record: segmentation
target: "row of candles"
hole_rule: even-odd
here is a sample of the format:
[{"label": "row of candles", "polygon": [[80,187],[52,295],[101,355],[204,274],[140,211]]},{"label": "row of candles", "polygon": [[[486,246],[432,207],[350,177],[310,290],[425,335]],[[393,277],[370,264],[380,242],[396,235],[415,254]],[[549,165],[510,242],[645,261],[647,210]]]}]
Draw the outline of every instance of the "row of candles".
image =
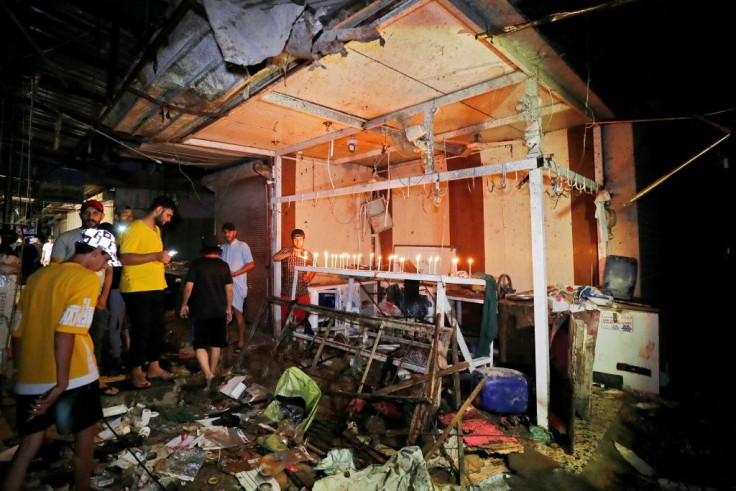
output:
[{"label": "row of candles", "polygon": [[[337,254],[330,254],[326,250],[324,253],[324,267],[335,269],[352,269],[357,270],[361,268],[363,258],[362,254],[351,254],[347,253]],[[392,272],[405,273],[405,268],[406,258],[395,255],[388,256],[387,272]],[[440,256],[432,256],[426,259],[427,269],[423,272],[426,274],[438,274],[440,266]],[[368,262],[368,270],[373,272],[373,267],[378,272],[382,271],[382,256],[376,256],[371,252]],[[458,269],[459,258],[455,257],[452,261],[451,275],[457,275]],[[417,255],[414,263],[418,273],[422,272],[420,267],[421,261],[421,255]],[[313,267],[319,267],[320,254],[314,253]],[[472,276],[472,265],[473,261],[471,257],[467,260],[468,270],[468,276]],[[305,251],[303,259],[306,261],[309,257]]]}]

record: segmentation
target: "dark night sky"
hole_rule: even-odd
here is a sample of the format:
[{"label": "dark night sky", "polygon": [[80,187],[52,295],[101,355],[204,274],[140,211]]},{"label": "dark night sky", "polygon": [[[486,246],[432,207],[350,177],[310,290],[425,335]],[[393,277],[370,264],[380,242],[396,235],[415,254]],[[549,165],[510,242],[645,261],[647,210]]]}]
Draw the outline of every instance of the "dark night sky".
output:
[{"label": "dark night sky", "polygon": [[[736,99],[733,73],[733,17],[726,7],[730,2],[711,0],[680,2],[669,0],[640,0],[539,27],[541,32],[621,120],[655,119],[660,121],[634,123],[638,187],[642,189],[679,166],[723,136],[723,132],[700,119],[666,120],[699,116],[730,129],[736,126]],[[647,264],[640,270],[648,288],[645,296],[660,308],[660,336],[663,367],[669,371],[673,385],[682,390],[705,390],[719,387],[718,373],[729,371],[730,345],[719,340],[731,326],[730,307],[736,297],[733,254],[734,246],[736,140],[731,136],[717,147],[690,163],[638,202],[642,262]],[[553,13],[576,10],[606,2],[583,0],[511,0],[532,21]],[[724,157],[729,159],[729,167],[724,166]]]}]

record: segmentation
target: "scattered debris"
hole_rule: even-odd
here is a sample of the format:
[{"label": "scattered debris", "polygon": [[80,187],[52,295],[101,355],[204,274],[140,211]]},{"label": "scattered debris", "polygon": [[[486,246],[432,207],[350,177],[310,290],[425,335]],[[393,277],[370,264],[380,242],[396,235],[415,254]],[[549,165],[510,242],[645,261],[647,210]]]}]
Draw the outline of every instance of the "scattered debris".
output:
[{"label": "scattered debris", "polygon": [[631,450],[628,448],[614,441],[614,446],[625,460],[635,468],[640,473],[648,477],[655,477],[657,474],[654,469]]}]

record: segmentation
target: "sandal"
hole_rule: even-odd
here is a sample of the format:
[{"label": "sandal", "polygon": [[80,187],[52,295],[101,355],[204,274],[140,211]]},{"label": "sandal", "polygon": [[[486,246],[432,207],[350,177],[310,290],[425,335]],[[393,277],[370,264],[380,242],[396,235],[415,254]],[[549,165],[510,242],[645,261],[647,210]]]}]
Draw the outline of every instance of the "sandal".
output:
[{"label": "sandal", "polygon": [[237,347],[237,346],[233,349],[232,356],[237,356],[241,353],[243,348],[241,347]]},{"label": "sandal", "polygon": [[115,387],[111,386],[101,386],[100,389],[101,393],[106,396],[113,396],[118,394],[119,393],[119,389]]},{"label": "sandal", "polygon": [[135,382],[131,380],[130,383],[130,387],[135,390],[145,389],[151,387],[151,384],[152,385],[150,381],[146,380],[142,382]]},{"label": "sandal", "polygon": [[166,371],[163,371],[160,375],[152,376],[147,376],[148,379],[158,379],[167,381],[172,380],[177,377],[174,373]]}]

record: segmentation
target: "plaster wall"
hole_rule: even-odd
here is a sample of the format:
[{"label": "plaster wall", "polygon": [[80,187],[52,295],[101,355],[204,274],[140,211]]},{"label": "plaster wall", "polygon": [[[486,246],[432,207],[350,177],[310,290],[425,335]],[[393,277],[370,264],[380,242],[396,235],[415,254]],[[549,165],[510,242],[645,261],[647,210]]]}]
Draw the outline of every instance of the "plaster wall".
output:
[{"label": "plaster wall", "polygon": [[[603,157],[605,177],[605,187],[612,196],[610,207],[616,215],[616,223],[610,230],[611,237],[607,246],[607,255],[616,255],[636,258],[640,265],[639,234],[638,214],[636,202],[628,206],[622,206],[637,192],[635,171],[633,130],[631,124],[604,125],[602,134],[603,142]],[[637,270],[637,279],[634,296],[641,296],[641,266]]]},{"label": "plaster wall", "polygon": [[[370,225],[366,217],[364,204],[370,200],[370,193],[284,203],[281,208],[294,207],[295,215],[295,227],[305,230],[305,248],[319,255],[318,266],[324,266],[324,251],[330,254],[337,253],[362,254],[363,258],[367,258],[371,252],[370,239]],[[350,164],[328,165],[325,161],[311,158],[296,160],[296,194],[329,189],[351,186],[368,181],[372,174],[372,168]]]},{"label": "plaster wall", "polygon": [[[485,178],[483,204],[485,231],[485,272],[497,277],[504,272],[511,277],[514,288],[518,291],[532,290],[533,284],[531,237],[531,224],[528,183],[517,189],[517,185],[527,173],[508,173],[506,189],[501,189],[502,175],[493,175],[494,187]],[[550,198],[544,197],[545,230],[548,284],[572,284],[574,278],[572,232],[572,218],[569,198],[563,198],[556,203]],[[553,161],[559,165],[569,167],[567,130],[560,130],[543,135],[544,154],[553,154]],[[526,148],[522,145],[489,148],[481,153],[481,160],[484,165],[515,161],[526,157]],[[549,181],[545,176],[545,191]]]},{"label": "plaster wall", "polygon": [[[449,201],[447,193],[447,183],[441,183],[439,196],[435,196],[435,189],[432,185],[420,186],[408,186],[411,182],[409,176],[422,175],[424,172],[419,162],[391,169],[389,179],[399,179],[406,178],[407,187],[393,189],[390,194],[392,202],[393,236],[393,245],[451,246],[449,216]],[[446,160],[437,158],[435,162],[435,171],[442,172],[447,170]]]}]

